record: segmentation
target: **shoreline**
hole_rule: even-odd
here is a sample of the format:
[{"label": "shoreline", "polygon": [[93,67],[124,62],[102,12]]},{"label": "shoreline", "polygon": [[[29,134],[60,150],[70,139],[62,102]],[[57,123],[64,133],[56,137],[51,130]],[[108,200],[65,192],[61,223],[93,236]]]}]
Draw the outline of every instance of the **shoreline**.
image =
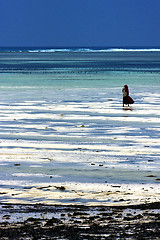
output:
[{"label": "shoreline", "polygon": [[[120,206],[99,206],[69,205],[56,205],[34,204],[20,204],[0,203],[0,214],[3,220],[0,224],[0,237],[2,240],[7,239],[71,239],[135,239],[159,239],[160,229],[160,202],[153,202],[155,203],[133,205],[127,206],[126,205]],[[13,221],[12,215],[17,216]]]}]

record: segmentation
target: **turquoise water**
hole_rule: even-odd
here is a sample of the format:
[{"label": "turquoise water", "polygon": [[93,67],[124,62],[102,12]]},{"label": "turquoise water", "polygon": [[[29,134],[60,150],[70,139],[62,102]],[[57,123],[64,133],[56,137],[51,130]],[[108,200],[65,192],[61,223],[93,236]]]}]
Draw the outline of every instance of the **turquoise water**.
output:
[{"label": "turquoise water", "polygon": [[16,53],[14,52],[0,53],[0,87],[47,87],[82,88],[96,87],[105,88],[121,87],[126,83],[131,87],[135,88],[137,86],[153,86],[159,87],[160,85],[159,79],[160,67],[160,51],[156,52],[83,52],[20,52]]}]

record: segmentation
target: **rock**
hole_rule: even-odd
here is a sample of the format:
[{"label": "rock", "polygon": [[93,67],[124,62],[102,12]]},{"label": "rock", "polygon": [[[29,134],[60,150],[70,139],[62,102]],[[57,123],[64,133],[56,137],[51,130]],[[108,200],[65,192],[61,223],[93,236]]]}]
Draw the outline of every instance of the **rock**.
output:
[{"label": "rock", "polygon": [[56,189],[63,191],[67,190],[66,189],[64,186],[60,186],[60,187],[55,186]]},{"label": "rock", "polygon": [[148,177],[157,177],[154,175],[147,175],[149,176],[145,176]]}]

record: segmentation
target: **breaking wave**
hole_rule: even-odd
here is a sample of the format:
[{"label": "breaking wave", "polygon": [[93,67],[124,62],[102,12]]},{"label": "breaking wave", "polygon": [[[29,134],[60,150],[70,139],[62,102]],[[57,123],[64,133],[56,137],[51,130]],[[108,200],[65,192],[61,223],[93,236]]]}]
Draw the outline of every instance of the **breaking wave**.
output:
[{"label": "breaking wave", "polygon": [[25,47],[23,48],[0,48],[0,52],[21,52],[38,53],[46,53],[63,52],[79,52],[86,53],[93,52],[97,53],[117,52],[160,52],[160,48],[120,48],[122,47],[118,48],[45,48],[45,47],[40,48],[34,47],[36,48],[29,48]]},{"label": "breaking wave", "polygon": [[52,48],[54,49],[37,49],[29,50],[29,52],[96,52],[94,53],[99,52],[155,52],[160,51],[160,49],[156,48],[146,49],[140,49],[136,48],[138,49],[116,48],[97,49],[91,48],[75,48],[71,49],[73,48],[58,49]]}]

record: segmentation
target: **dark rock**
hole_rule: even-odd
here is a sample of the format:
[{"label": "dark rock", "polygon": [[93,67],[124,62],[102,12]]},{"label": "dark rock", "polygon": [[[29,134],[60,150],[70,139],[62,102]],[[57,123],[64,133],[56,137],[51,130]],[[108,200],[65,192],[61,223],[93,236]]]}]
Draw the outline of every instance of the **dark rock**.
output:
[{"label": "dark rock", "polygon": [[61,186],[59,187],[55,186],[55,188],[61,191],[65,191],[67,189],[63,186]]}]

